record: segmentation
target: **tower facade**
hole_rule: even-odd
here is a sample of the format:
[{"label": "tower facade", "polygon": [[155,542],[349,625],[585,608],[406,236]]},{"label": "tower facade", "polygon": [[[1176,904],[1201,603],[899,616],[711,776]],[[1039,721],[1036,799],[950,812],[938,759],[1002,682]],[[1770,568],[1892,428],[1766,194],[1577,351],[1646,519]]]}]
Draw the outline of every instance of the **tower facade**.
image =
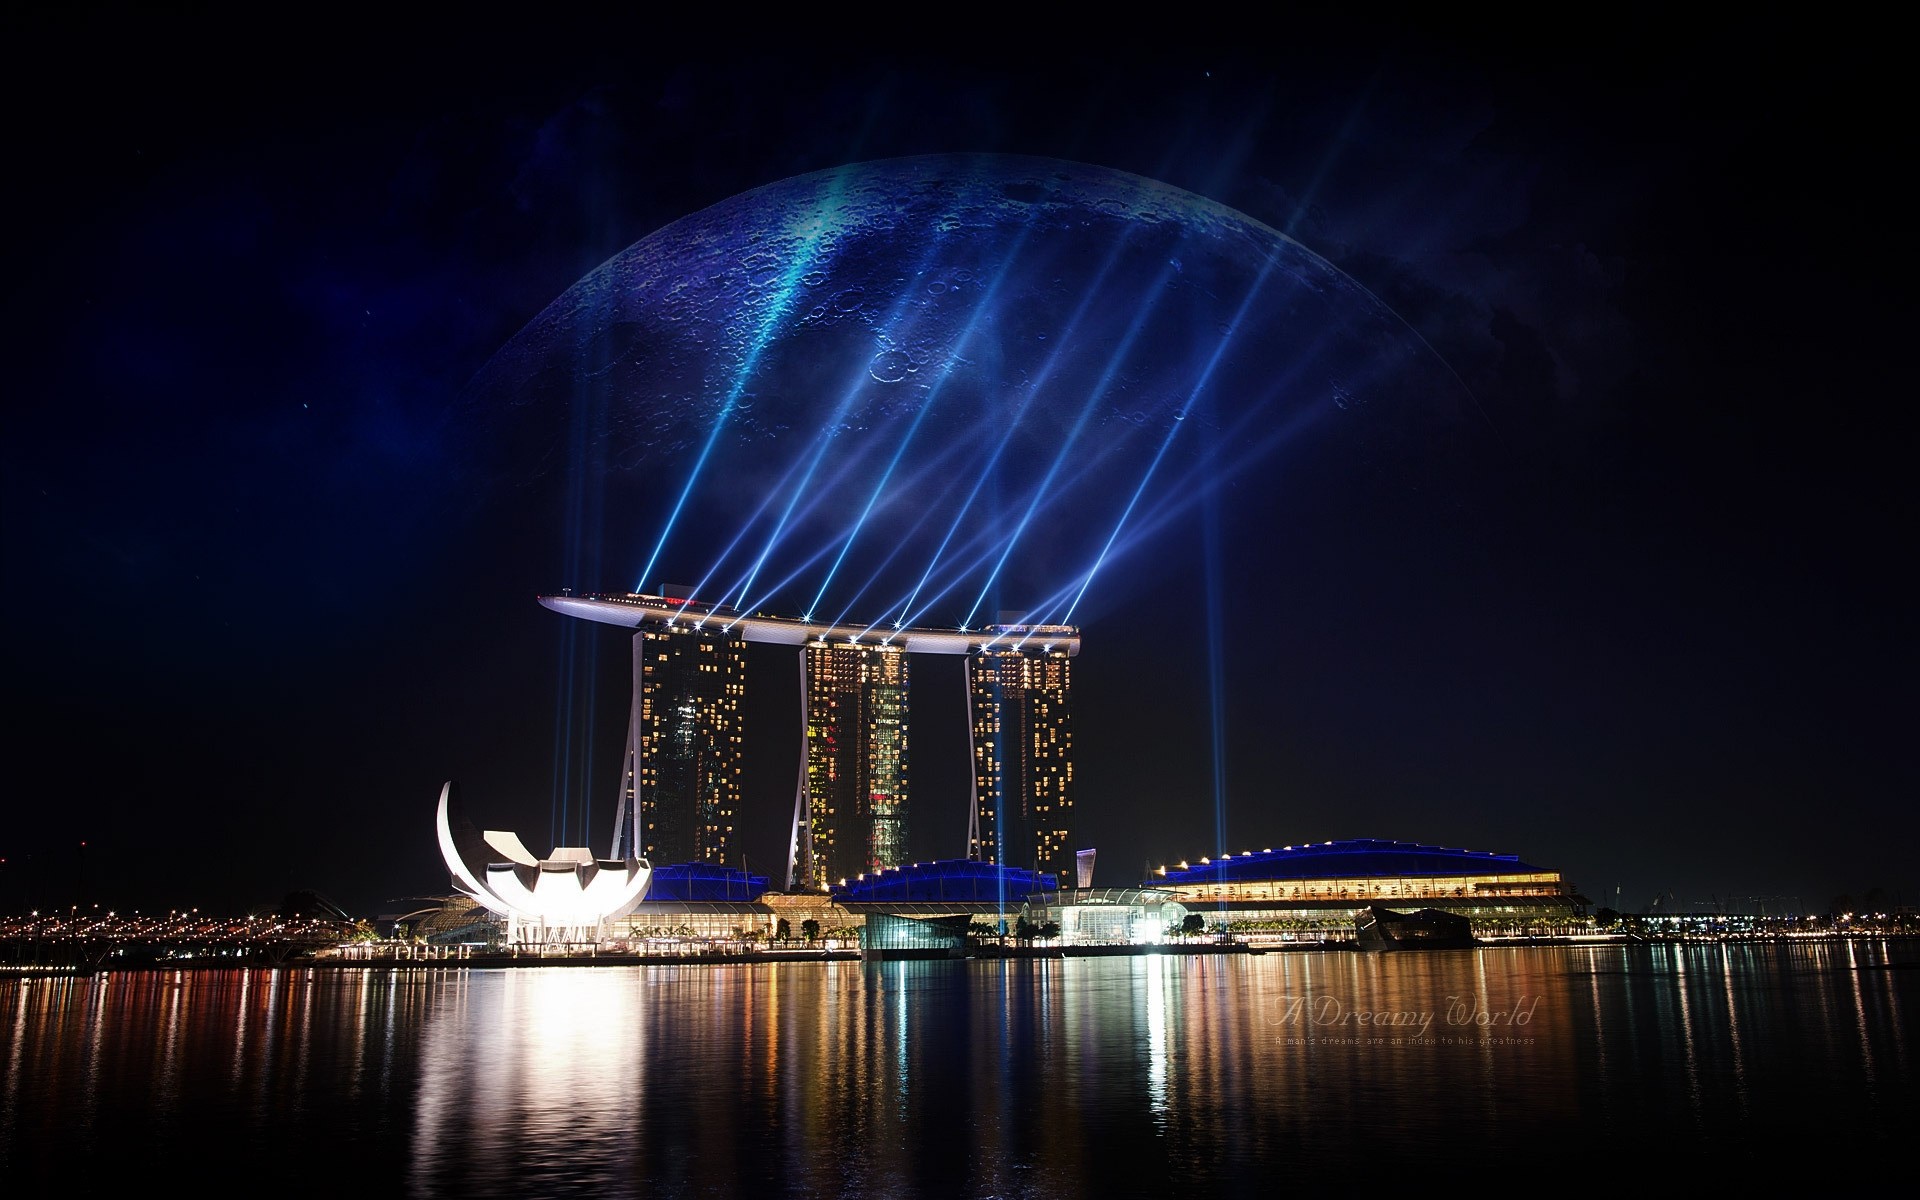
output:
[{"label": "tower facade", "polygon": [[745,640],[736,632],[667,619],[645,621],[633,637],[633,688],[621,794],[613,837],[612,857],[642,856],[657,864],[686,862],[729,863],[735,815],[740,801],[743,751],[742,704],[745,688]]},{"label": "tower facade", "polygon": [[968,658],[969,715],[975,783],[969,842],[970,858],[1052,874],[1065,885],[1077,879],[1075,850],[1070,841],[1074,801],[1071,702],[1071,652],[1077,648],[1077,631],[1065,626],[1000,625],[987,630],[994,638]]},{"label": "tower facade", "polygon": [[909,796],[908,721],[909,656],[899,647],[831,643],[821,638],[802,647],[805,759],[796,819],[793,885],[813,889],[906,863]]},{"label": "tower facade", "polygon": [[568,616],[620,627],[633,638],[633,701],[611,857],[644,856],[655,862],[731,863],[733,825],[741,800],[746,644],[786,647],[798,653],[802,735],[784,887],[817,891],[909,864],[909,661],[918,654],[965,656],[971,771],[966,854],[970,859],[1050,875],[1061,887],[1088,876],[1076,869],[1070,661],[1080,651],[1080,631],[1072,625],[1024,624],[1024,614],[1008,613],[983,630],[897,626],[876,638],[874,626],[783,618],[692,600],[691,589],[662,585],[664,593],[542,595],[540,604]]}]

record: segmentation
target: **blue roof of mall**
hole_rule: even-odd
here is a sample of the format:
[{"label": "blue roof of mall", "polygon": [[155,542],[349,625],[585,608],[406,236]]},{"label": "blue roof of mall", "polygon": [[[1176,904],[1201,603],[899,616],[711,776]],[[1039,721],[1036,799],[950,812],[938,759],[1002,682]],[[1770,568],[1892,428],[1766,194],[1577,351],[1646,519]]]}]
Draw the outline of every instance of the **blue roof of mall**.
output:
[{"label": "blue roof of mall", "polygon": [[957,859],[913,864],[889,869],[831,886],[832,899],[841,903],[959,902],[992,903],[1022,900],[1035,893],[1056,891],[1058,885],[1054,875],[977,860]]},{"label": "blue roof of mall", "polygon": [[680,863],[654,867],[645,896],[645,902],[715,902],[756,900],[769,889],[769,877],[750,873],[740,869],[705,863]]},{"label": "blue roof of mall", "polygon": [[1357,839],[1298,845],[1234,855],[1164,869],[1166,874],[1148,881],[1145,886],[1165,886],[1169,884],[1357,877],[1529,873],[1540,870],[1509,854],[1438,847],[1416,843],[1373,839]]}]

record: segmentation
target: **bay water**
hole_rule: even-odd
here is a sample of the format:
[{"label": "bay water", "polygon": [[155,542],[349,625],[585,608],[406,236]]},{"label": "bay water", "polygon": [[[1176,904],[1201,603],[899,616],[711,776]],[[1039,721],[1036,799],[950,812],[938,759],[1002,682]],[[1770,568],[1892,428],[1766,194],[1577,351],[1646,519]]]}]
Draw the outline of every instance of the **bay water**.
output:
[{"label": "bay water", "polygon": [[1681,1182],[1720,1187],[1775,1183],[1809,1167],[1831,1187],[1910,1170],[1920,1124],[1920,942],[1861,939],[1794,942],[1502,947],[1415,953],[1307,952],[928,962],[573,967],[160,970],[0,981],[0,1195],[241,1188],[268,1194],[449,1197],[1269,1195],[1284,1188],[1463,1187],[1589,1191]]}]

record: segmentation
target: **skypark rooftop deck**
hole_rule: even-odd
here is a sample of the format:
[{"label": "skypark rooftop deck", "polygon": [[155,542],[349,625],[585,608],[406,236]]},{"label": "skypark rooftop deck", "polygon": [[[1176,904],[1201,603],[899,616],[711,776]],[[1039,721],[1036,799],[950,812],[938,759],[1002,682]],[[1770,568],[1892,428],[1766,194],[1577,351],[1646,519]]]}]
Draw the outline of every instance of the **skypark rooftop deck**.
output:
[{"label": "skypark rooftop deck", "polygon": [[965,655],[987,650],[1010,650],[1077,655],[1081,643],[1078,627],[1060,625],[990,625],[976,631],[817,622],[760,615],[747,616],[725,606],[659,596],[633,593],[540,595],[541,605],[568,616],[632,629],[648,621],[732,630],[751,643],[800,646],[823,640],[831,643],[898,647],[910,653]]}]

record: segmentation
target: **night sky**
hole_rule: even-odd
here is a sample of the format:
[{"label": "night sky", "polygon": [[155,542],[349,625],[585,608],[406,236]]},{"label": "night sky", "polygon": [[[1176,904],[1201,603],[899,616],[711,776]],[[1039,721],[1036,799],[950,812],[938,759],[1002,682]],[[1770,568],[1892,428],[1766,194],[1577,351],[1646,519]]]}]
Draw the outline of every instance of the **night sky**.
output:
[{"label": "night sky", "polygon": [[[697,39],[631,24],[476,31],[317,26],[290,42],[192,20],[9,15],[9,359],[0,448],[8,712],[0,912],[69,905],[250,911],[310,888],[365,916],[448,890],[431,826],[440,783],[459,779],[478,817],[544,850],[571,820],[605,843],[625,714],[626,638],[539,608],[536,593],[631,588],[646,547],[579,544],[560,512],[499,492],[474,472],[469,383],[503,345],[584,274],[659,227],[751,188],[846,162],[992,150],[1080,161],[1166,180],[1286,231],[1393,305],[1471,391],[1488,433],[1471,482],[1473,530],[1439,548],[1358,508],[1366,536],[1240,545],[1233,563],[1237,622],[1216,723],[1203,635],[1157,628],[1118,600],[1089,616],[1075,670],[1080,833],[1106,885],[1221,848],[1212,805],[1218,763],[1231,850],[1367,836],[1498,851],[1562,872],[1596,904],[1824,911],[1837,894],[1917,900],[1909,438],[1912,249],[1894,83],[1872,49],[1781,27],[1682,31],[1620,11],[1607,32],[1289,24],[1290,37],[1093,50],[1067,39],[826,42],[773,36],[704,54]],[[966,826],[957,662],[916,662],[914,844],[919,857],[954,857]],[[792,667],[755,650],[750,760],[741,823],[749,868],[779,874],[793,797]],[[1192,590],[1182,564],[1132,563],[1139,601]],[[1165,709],[1149,722],[1136,701],[1149,654]],[[555,734],[569,688],[577,726]]]}]

